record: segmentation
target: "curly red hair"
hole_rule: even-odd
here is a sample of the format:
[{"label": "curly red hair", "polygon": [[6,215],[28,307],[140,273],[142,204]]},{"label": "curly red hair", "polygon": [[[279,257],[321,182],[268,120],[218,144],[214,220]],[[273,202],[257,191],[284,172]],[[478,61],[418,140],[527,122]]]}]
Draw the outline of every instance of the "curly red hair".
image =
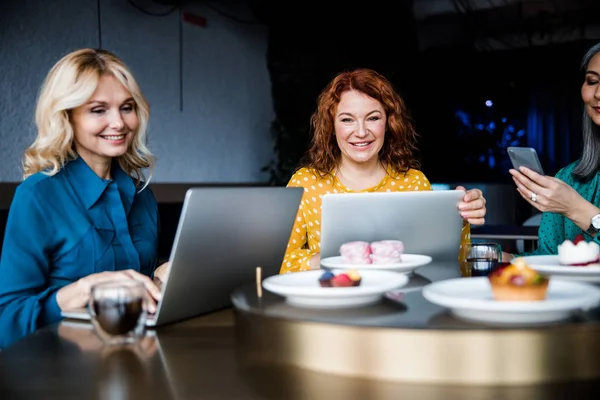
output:
[{"label": "curly red hair", "polygon": [[417,136],[410,116],[403,100],[384,76],[370,69],[358,69],[338,74],[319,95],[317,110],[311,115],[311,146],[306,155],[303,166],[314,169],[323,175],[332,174],[339,165],[341,158],[341,152],[337,144],[334,133],[334,121],[336,110],[342,94],[347,91],[354,90],[370,96],[380,102],[384,109],[387,119],[385,140],[379,155],[379,159],[390,172],[405,174],[410,168],[419,168],[419,163],[416,158],[417,146]]}]

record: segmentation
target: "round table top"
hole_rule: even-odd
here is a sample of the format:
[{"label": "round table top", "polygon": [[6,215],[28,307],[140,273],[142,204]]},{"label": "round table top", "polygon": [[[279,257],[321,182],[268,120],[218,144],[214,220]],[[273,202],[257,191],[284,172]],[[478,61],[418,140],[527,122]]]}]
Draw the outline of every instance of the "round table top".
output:
[{"label": "round table top", "polygon": [[517,398],[529,399],[540,398],[550,400],[567,398],[592,399],[600,390],[600,380],[556,384],[503,387],[488,387],[445,385],[423,385],[347,378],[292,368],[248,364],[237,349],[233,314],[231,309],[160,328],[150,333],[136,346],[120,347],[104,346],[87,323],[65,321],[57,325],[42,329],[0,352],[0,399],[119,399],[209,399],[214,400],[311,399],[381,400],[404,398],[410,399],[447,400]]},{"label": "round table top", "polygon": [[517,325],[511,327],[464,321],[455,317],[445,308],[429,302],[424,298],[420,289],[429,283],[446,279],[460,278],[458,262],[433,262],[420,268],[410,276],[409,283],[389,298],[383,298],[381,302],[368,306],[351,308],[323,309],[302,308],[289,305],[284,298],[263,289],[261,298],[257,297],[256,285],[250,282],[236,290],[232,295],[233,304],[238,310],[273,318],[362,326],[419,329],[477,330],[534,329],[558,329],[588,327],[600,328],[600,308],[584,313],[578,313],[568,320],[544,325]]}]

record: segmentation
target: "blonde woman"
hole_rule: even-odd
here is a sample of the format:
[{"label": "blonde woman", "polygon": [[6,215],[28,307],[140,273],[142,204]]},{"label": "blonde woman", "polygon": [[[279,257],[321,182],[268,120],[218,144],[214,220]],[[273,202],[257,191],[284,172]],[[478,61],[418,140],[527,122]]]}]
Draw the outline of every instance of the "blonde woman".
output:
[{"label": "blonde woman", "polygon": [[157,260],[158,210],[156,201],[142,170],[152,170],[153,156],[145,145],[149,106],[129,69],[113,54],[104,50],[82,49],[64,56],[50,71],[40,91],[36,109],[37,138],[25,153],[23,165],[26,179],[17,188],[9,213],[0,267],[0,349],[42,326],[61,320],[61,311],[86,306],[91,286],[102,281],[121,279],[133,279],[143,281],[153,299],[159,300],[160,291],[150,278],[155,272]]}]

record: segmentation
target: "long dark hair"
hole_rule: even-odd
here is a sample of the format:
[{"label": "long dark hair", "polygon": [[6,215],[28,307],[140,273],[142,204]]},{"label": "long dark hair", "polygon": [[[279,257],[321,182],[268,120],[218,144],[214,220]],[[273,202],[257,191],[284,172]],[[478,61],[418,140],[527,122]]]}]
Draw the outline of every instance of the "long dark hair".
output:
[{"label": "long dark hair", "polygon": [[[586,179],[592,176],[600,168],[600,127],[593,122],[586,110],[585,105],[583,111],[582,124],[583,150],[582,155],[573,171],[572,175],[577,178],[582,179]],[[583,58],[581,67],[585,75],[587,68],[590,61],[596,54],[600,52],[600,42],[589,49]]]}]

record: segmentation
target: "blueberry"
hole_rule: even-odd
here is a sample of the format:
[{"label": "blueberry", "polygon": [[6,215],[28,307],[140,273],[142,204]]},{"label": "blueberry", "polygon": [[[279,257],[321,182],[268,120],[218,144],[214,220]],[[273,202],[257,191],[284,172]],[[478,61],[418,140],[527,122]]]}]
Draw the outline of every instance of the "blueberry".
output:
[{"label": "blueberry", "polygon": [[329,280],[333,278],[334,276],[334,274],[333,273],[329,271],[325,271],[321,276],[319,280]]}]

